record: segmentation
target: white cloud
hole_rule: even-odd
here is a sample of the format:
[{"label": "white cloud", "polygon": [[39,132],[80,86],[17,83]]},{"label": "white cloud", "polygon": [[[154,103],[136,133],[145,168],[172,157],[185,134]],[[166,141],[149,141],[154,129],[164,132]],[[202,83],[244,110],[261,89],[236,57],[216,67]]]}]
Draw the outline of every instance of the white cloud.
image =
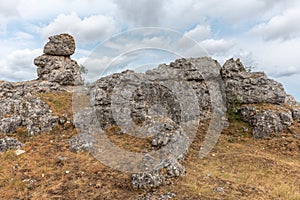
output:
[{"label": "white cloud", "polygon": [[158,26],[161,20],[165,18],[164,15],[165,14],[164,7],[166,1],[156,0],[137,0],[139,1],[133,0],[125,0],[119,1],[115,0],[114,2],[115,2],[119,9],[120,17],[126,20],[128,21],[126,22],[131,22],[135,25],[140,26]]},{"label": "white cloud", "polygon": [[223,39],[209,39],[202,41],[200,44],[203,48],[207,50],[209,54],[214,55],[222,55],[229,51],[234,45],[234,42],[232,41],[227,40]]},{"label": "white cloud", "polygon": [[198,1],[205,15],[212,16],[215,18],[219,18],[220,20],[224,20],[230,24],[234,24],[242,22],[248,20],[262,17],[265,15],[276,6],[280,5],[282,1],[256,0],[242,0],[244,1],[236,0],[221,1],[217,0],[212,0],[210,1]]},{"label": "white cloud", "polygon": [[2,0],[0,2],[0,15],[5,17],[9,17],[18,15],[18,12],[15,6],[17,2],[17,0],[6,1]]},{"label": "white cloud", "polygon": [[186,36],[198,42],[200,42],[204,40],[209,38],[211,33],[211,29],[210,26],[206,25],[205,26],[198,24],[195,28],[188,31],[183,35]]},{"label": "white cloud", "polygon": [[42,21],[51,19],[60,14],[67,14],[72,12],[76,12],[81,16],[87,16],[96,15],[100,13],[103,15],[111,15],[115,12],[116,6],[109,0],[90,0],[86,1],[78,0],[50,0],[52,1],[46,0],[42,1],[38,0],[17,0],[18,3],[14,4],[14,5],[18,10],[22,19],[29,20],[37,20]]},{"label": "white cloud", "polygon": [[[158,12],[150,6],[149,8],[153,11],[154,18],[160,18],[159,22],[151,26],[163,26],[177,29],[184,30],[188,28],[192,25],[205,22],[209,19],[216,19],[220,21],[228,23],[232,26],[236,26],[241,23],[250,21],[251,20],[259,20],[267,18],[271,14],[281,9],[285,8],[285,6],[290,3],[282,0],[275,1],[265,0],[230,0],[226,1],[212,0],[208,1],[190,0],[181,1],[175,0],[166,0],[157,10],[161,11]],[[147,17],[139,15],[133,12],[129,14],[134,15],[136,19],[143,18],[147,19]],[[148,6],[140,5],[140,10]]]},{"label": "white cloud", "polygon": [[300,28],[299,24],[300,20],[300,7],[296,7],[287,11],[280,15],[275,16],[272,18],[266,23],[262,23],[257,25],[249,31],[251,33],[259,35],[260,35],[266,40],[272,40],[276,39],[285,40],[291,39],[300,36]]},{"label": "white cloud", "polygon": [[6,26],[9,20],[17,16],[18,16],[18,12],[15,6],[17,2],[17,0],[13,0],[9,1],[0,0],[0,32],[3,32],[6,28]]},{"label": "white cloud", "polygon": [[0,79],[14,81],[28,80],[36,78],[36,68],[33,63],[34,58],[42,54],[42,50],[40,49],[36,49],[32,50],[28,49],[24,49],[22,50],[18,50],[11,53],[4,58],[0,60]]},{"label": "white cloud", "polygon": [[288,66],[290,67],[285,67],[284,70],[274,72],[270,74],[271,76],[276,78],[283,77],[288,77],[293,76],[300,73],[300,67],[296,68],[298,67],[292,66]]},{"label": "white cloud", "polygon": [[71,12],[73,13],[67,15],[63,14],[59,15],[47,26],[42,28],[42,36],[47,37],[51,35],[63,33],[69,33],[75,37],[76,41],[83,43],[87,43],[98,42],[103,40],[110,36],[117,31],[116,24],[113,18],[107,16],[99,15],[95,15],[81,19],[75,12]]},{"label": "white cloud", "polygon": [[190,0],[181,1],[175,0],[168,0],[162,1],[156,0],[152,1],[142,0],[138,1],[128,0],[119,1],[115,0],[114,2],[117,6],[119,15],[117,15],[121,21],[128,25],[129,24],[136,26],[162,26],[181,30],[185,30],[194,24],[205,22],[207,17],[217,19],[231,24],[232,25],[252,19],[260,19],[264,18],[277,7],[282,7],[282,0],[277,1],[263,0],[243,0],[243,3],[239,0],[230,0],[226,1],[212,0],[208,1]]}]

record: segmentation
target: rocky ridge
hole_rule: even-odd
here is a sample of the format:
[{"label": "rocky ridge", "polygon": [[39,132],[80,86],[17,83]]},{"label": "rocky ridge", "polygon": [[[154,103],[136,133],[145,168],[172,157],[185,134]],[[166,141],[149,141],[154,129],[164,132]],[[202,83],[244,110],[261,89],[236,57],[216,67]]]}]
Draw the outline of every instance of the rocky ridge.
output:
[{"label": "rocky ridge", "polygon": [[[92,151],[94,139],[89,134],[91,124],[98,122],[101,128],[105,129],[112,126],[118,126],[121,122],[113,115],[112,104],[113,99],[117,104],[119,99],[115,97],[117,91],[123,91],[125,96],[129,97],[126,103],[130,110],[129,116],[134,124],[146,126],[148,135],[153,136],[151,142],[153,149],[173,148],[175,144],[180,143],[181,149],[172,149],[173,155],[172,159],[163,159],[158,169],[143,173],[136,173],[132,175],[132,187],[147,189],[160,186],[162,184],[167,183],[170,178],[181,176],[185,174],[185,170],[181,162],[184,158],[188,150],[188,139],[183,142],[182,138],[188,138],[186,132],[180,128],[180,123],[185,120],[183,116],[187,116],[195,110],[200,110],[193,115],[202,123],[207,123],[212,115],[211,96],[214,91],[209,91],[210,78],[220,76],[225,86],[224,96],[227,100],[227,108],[240,116],[243,121],[248,123],[252,128],[252,135],[256,138],[268,137],[287,129],[295,123],[300,122],[300,107],[293,97],[287,95],[281,84],[269,78],[262,72],[247,72],[240,60],[229,59],[222,67],[216,60],[206,57],[201,58],[184,58],[176,60],[168,65],[164,64],[160,65],[155,69],[148,71],[144,74],[128,71],[103,77],[88,86],[88,107],[75,114],[73,124],[81,130],[79,135],[70,141],[70,151]],[[9,134],[15,134],[19,128],[26,129],[28,135],[34,135],[52,130],[60,122],[60,117],[53,114],[49,107],[37,94],[56,91],[67,91],[72,92],[76,86],[80,86],[82,82],[77,62],[69,58],[75,52],[75,43],[73,37],[67,34],[61,34],[49,38],[49,42],[44,46],[44,54],[33,60],[37,67],[38,80],[16,83],[12,83],[4,81],[0,81],[0,133]],[[195,91],[191,94],[187,93],[183,95],[183,99],[195,98],[195,102],[182,110],[182,99],[170,89],[172,84],[163,85],[151,80],[178,80],[187,83]],[[132,91],[132,95],[122,88],[116,89],[122,81],[128,85],[134,85],[129,80],[150,80],[142,83]],[[7,146],[3,147],[3,151],[8,149],[20,147],[19,143],[13,142],[11,147]],[[209,68],[213,73],[204,75],[203,68]],[[117,134],[128,133],[126,128]],[[226,118],[222,119],[226,125]],[[121,106],[125,102],[119,102]]]},{"label": "rocky ridge", "polygon": [[[224,83],[226,96],[228,104],[227,107],[233,107],[236,113],[241,116],[243,121],[247,122],[252,128],[252,135],[256,138],[268,137],[289,128],[297,120],[298,112],[297,103],[294,98],[286,94],[281,84],[269,78],[262,72],[247,72],[240,60],[229,59],[222,68],[217,61],[210,58],[205,57],[201,58],[179,59],[169,65],[163,64],[152,70],[147,71],[144,75],[131,71],[126,71],[101,78],[95,83],[90,86],[88,95],[90,98],[89,104],[95,109],[95,113],[103,129],[116,125],[120,125],[113,115],[113,111],[112,101],[115,97],[116,91],[115,89],[124,82],[128,85],[135,85],[129,80],[164,80],[166,73],[168,79],[181,80],[186,82],[192,86],[197,100],[197,105],[189,104],[191,110],[197,110],[197,106],[200,110],[199,119],[200,123],[206,123],[211,117],[211,105],[210,92],[208,88],[209,80],[205,80],[202,69],[199,64],[213,70],[216,75],[220,74]],[[157,83],[150,83],[144,82],[136,87],[129,101],[130,116],[135,124],[145,124],[149,118],[162,115],[165,119],[164,126],[168,126],[172,127],[172,124],[180,124],[182,115],[185,111],[181,110],[180,100],[169,88]],[[185,168],[180,164],[180,160],[186,156],[185,152],[179,157],[175,157],[168,165],[163,165],[157,170],[145,173],[135,174],[132,175],[132,183],[135,188],[142,188],[146,189],[156,187],[168,182],[168,178],[179,176],[185,174]],[[157,131],[153,131],[154,134],[152,142],[152,147],[160,146],[161,148],[173,142],[176,143],[176,137],[168,137],[178,134],[175,130],[170,129],[169,134],[165,134],[163,130]],[[86,112],[91,114],[91,110],[85,110],[78,115],[81,126],[86,123],[85,128],[94,119],[86,120]],[[151,126],[156,128],[161,125],[156,121]],[[262,104],[271,105],[271,108],[258,106]],[[126,107],[126,101],[121,102],[122,107]],[[170,173],[168,166],[176,172]],[[183,152],[189,151],[187,145]],[[117,91],[127,91],[123,88]],[[123,116],[122,119],[127,119],[127,116]],[[165,174],[173,174],[169,177]],[[166,170],[168,173],[161,173]],[[117,112],[120,116],[121,111]],[[161,163],[167,162],[162,160]]]}]

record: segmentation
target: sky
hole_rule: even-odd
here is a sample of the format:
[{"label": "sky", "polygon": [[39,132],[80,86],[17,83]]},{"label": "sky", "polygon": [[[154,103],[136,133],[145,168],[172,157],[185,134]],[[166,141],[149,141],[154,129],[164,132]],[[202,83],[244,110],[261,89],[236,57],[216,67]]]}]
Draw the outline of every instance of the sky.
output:
[{"label": "sky", "polygon": [[[71,57],[79,63],[91,68],[89,72],[94,72],[93,66],[98,66],[102,69],[109,63],[115,66],[121,63],[123,68],[130,67],[130,62],[134,60],[136,69],[153,67],[159,63],[167,62],[180,56],[202,56],[201,50],[193,48],[195,44],[222,65],[226,60],[232,57],[241,59],[245,66],[255,66],[254,71],[263,71],[271,78],[282,83],[287,92],[300,100],[300,0],[229,0],[225,1],[209,0],[187,0],[183,1],[175,0],[90,0],[83,1],[75,0],[53,0],[49,1],[31,0],[12,0],[8,1],[0,0],[0,80],[15,81],[31,80],[37,77],[33,59],[42,54],[44,44],[48,41],[48,37],[55,34],[66,33],[73,35],[76,41],[76,53]],[[93,52],[97,52],[97,59],[90,59]],[[115,50],[115,54],[108,51],[106,47]],[[144,60],[138,59],[143,55]],[[151,29],[144,27],[157,27]]]}]

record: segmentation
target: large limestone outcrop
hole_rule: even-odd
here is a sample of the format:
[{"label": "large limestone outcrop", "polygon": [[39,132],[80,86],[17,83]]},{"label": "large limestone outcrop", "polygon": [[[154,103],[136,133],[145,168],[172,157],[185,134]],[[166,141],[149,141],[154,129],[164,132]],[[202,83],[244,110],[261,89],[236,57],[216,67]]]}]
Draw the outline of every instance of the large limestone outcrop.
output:
[{"label": "large limestone outcrop", "polygon": [[16,133],[18,128],[25,128],[29,135],[35,135],[39,133],[50,131],[55,126],[58,121],[58,117],[53,115],[48,105],[37,96],[35,95],[39,91],[48,91],[51,89],[51,85],[47,85],[43,90],[43,84],[39,84],[35,82],[13,83],[5,82],[0,82],[0,133]]},{"label": "large limestone outcrop", "polygon": [[[101,78],[96,82],[88,86],[88,90],[89,102],[86,103],[91,107],[82,110],[74,116],[75,126],[83,129],[83,133],[89,134],[89,130],[93,131],[94,119],[98,120],[102,129],[114,125],[120,125],[120,121],[116,122],[117,118],[113,114],[113,107],[116,106],[121,109],[124,107],[129,108],[131,115],[122,117],[122,112],[117,112],[121,121],[130,117],[135,124],[143,126],[146,133],[150,133],[153,137],[151,141],[153,148],[162,149],[166,149],[170,152],[172,152],[173,158],[169,159],[162,158],[159,166],[156,166],[156,170],[145,173],[137,173],[132,175],[132,183],[135,188],[146,188],[158,187],[172,177],[180,176],[185,174],[185,168],[179,163],[185,156],[188,150],[189,138],[179,125],[183,121],[192,119],[182,119],[186,116],[198,110],[196,117],[201,123],[207,122],[211,116],[211,100],[209,90],[207,84],[210,80],[205,81],[204,75],[211,78],[217,76],[221,79],[220,73],[221,67],[217,61],[207,57],[202,58],[180,59],[168,65],[164,64],[160,65],[155,69],[148,71],[144,74],[131,71],[126,71]],[[90,144],[92,140],[80,141],[81,135],[71,140],[70,145],[72,150],[77,149],[78,145],[84,148]],[[186,83],[193,92],[189,93],[187,88],[179,88],[176,92],[176,83],[180,83],[178,87]],[[196,100],[192,103],[188,103],[185,108],[183,101],[190,101],[190,99]],[[205,68],[210,68],[210,73],[201,70]],[[128,102],[124,101],[126,96],[131,98]],[[147,80],[157,80],[147,82]],[[147,157],[144,162],[147,163]]]},{"label": "large limestone outcrop", "polygon": [[73,37],[67,34],[59,34],[61,35],[56,35],[48,38],[50,41],[45,45],[44,50],[44,54],[34,59],[34,63],[37,67],[38,80],[53,82],[57,83],[64,86],[77,85],[82,83],[80,72],[80,67],[76,62],[69,57],[74,53],[75,49],[75,43]]},{"label": "large limestone outcrop", "polygon": [[[252,134],[256,138],[260,138],[270,136],[271,134],[280,132],[290,127],[299,117],[299,112],[294,98],[286,94],[281,84],[269,78],[262,72],[247,72],[240,60],[229,59],[222,68],[218,62],[210,58],[205,57],[201,58],[179,59],[169,65],[163,64],[152,70],[147,71],[145,74],[137,73],[133,71],[125,71],[121,73],[116,73],[102,78],[88,86],[88,91],[89,101],[86,103],[91,107],[82,110],[74,116],[74,122],[76,126],[85,129],[87,134],[95,120],[98,120],[102,129],[114,125],[120,125],[113,113],[114,106],[112,102],[119,101],[116,95],[123,93],[120,97],[120,99],[130,96],[129,104],[124,103],[120,103],[121,108],[126,107],[130,110],[130,116],[124,116],[120,118],[126,121],[129,117],[136,124],[147,124],[154,134],[151,143],[154,148],[164,148],[179,141],[178,135],[186,136],[179,128],[167,130],[159,128],[162,121],[163,127],[173,127],[179,124],[184,113],[199,109],[200,110],[199,119],[200,123],[204,123],[212,117],[211,96],[214,92],[209,90],[208,85],[215,76],[212,74],[220,74],[225,85],[224,93],[227,97],[227,106],[230,107],[237,103],[243,105],[236,107],[237,114],[241,115],[243,120],[249,123],[253,128]],[[167,181],[168,175],[173,174],[169,177],[174,177],[184,175],[185,171],[183,166],[180,164],[180,160],[185,157],[188,145],[183,145],[184,149],[180,155],[180,159],[165,160],[161,160],[162,165],[155,170],[145,173],[132,174],[132,183],[135,188],[148,188],[157,187]],[[192,86],[194,92],[197,104],[189,104],[189,110],[182,110],[180,103],[181,99],[176,96],[175,92],[166,87],[159,81],[154,82],[140,81],[139,80],[173,80],[185,82]],[[90,146],[92,140],[90,139],[85,142],[80,139],[85,138],[81,135],[71,141],[71,148],[80,151],[77,147],[82,146],[84,150],[86,146]],[[204,79],[205,72],[202,67],[209,69],[213,72],[208,78]],[[133,86],[135,89],[130,92],[126,87],[115,90],[122,84],[126,86]],[[170,173],[169,169],[173,169],[174,173]],[[182,99],[189,99],[188,95]],[[117,112],[120,117],[122,112]],[[261,104],[267,105],[264,108]]]},{"label": "large limestone outcrop", "polygon": [[[203,76],[201,70],[204,66],[210,68],[214,73],[219,74],[221,67],[217,61],[203,56],[203,58],[179,59],[169,65],[163,64],[158,66],[158,68],[148,71],[144,74],[128,70],[121,73],[117,73],[101,78],[96,82],[89,86],[90,105],[95,108],[102,128],[116,124],[111,110],[112,94],[114,94],[114,89],[118,87],[121,80],[128,78],[127,85],[134,84],[135,81],[151,79],[158,80],[163,80],[159,83],[151,83],[146,81],[140,84],[132,94],[132,103],[130,108],[132,113],[131,116],[134,122],[138,124],[144,121],[151,112],[164,112],[172,120],[177,123],[181,120],[181,116],[183,113],[200,109],[200,118],[203,120],[209,118],[209,113],[211,112],[210,97],[209,90]],[[189,105],[189,110],[180,110],[179,95],[176,96],[175,92],[170,90],[169,86],[165,86],[161,83],[167,84],[167,79],[172,80],[186,82],[190,85],[193,90],[198,103],[197,105]],[[162,106],[162,108],[155,108],[155,106]],[[133,80],[132,84],[129,80]],[[188,98],[188,96],[182,98]]]},{"label": "large limestone outcrop", "polygon": [[235,60],[231,59],[227,60],[222,68],[221,72],[225,85],[227,98],[229,102],[234,99],[246,104],[253,103],[265,103],[280,104],[284,103],[287,96],[282,85],[274,80],[270,79],[262,72],[247,72],[242,64],[239,59]]},{"label": "large limestone outcrop", "polygon": [[45,45],[44,52],[45,54],[35,59],[34,63],[38,66],[37,70],[38,80],[12,83],[4,81],[0,81],[0,133],[15,133],[19,129],[23,129],[30,135],[34,135],[45,132],[51,131],[57,124],[60,120],[60,117],[54,115],[47,104],[40,98],[38,94],[47,92],[62,91],[72,91],[74,85],[82,83],[79,71],[79,67],[76,61],[70,59],[70,55],[74,54],[75,48],[75,43],[73,37],[67,34],[62,34],[48,38],[51,40]]},{"label": "large limestone outcrop", "polygon": [[241,115],[243,120],[252,126],[252,135],[256,138],[268,137],[272,134],[281,132],[285,129],[288,129],[294,122],[294,120],[298,121],[297,111],[299,106],[295,99],[290,95],[286,94],[282,84],[270,79],[262,72],[247,72],[239,59],[235,60],[231,59],[226,61],[221,70],[221,74],[223,78],[226,90],[226,95],[228,103],[228,107],[235,107],[236,104],[241,105],[236,107],[236,112]]},{"label": "large limestone outcrop", "polygon": [[[90,132],[95,130],[92,124],[98,124],[104,130],[111,126],[120,125],[124,128],[128,119],[139,127],[143,126],[147,136],[151,135],[150,144],[152,148],[158,151],[162,149],[171,152],[172,156],[160,159],[160,164],[155,170],[142,173],[136,173],[132,175],[132,183],[135,188],[147,188],[158,187],[170,178],[185,175],[185,169],[181,162],[186,156],[191,139],[180,123],[189,121],[191,117],[195,117],[200,124],[208,124],[214,112],[213,106],[213,100],[219,98],[225,101],[227,96],[227,108],[235,107],[235,112],[240,115],[243,120],[252,126],[252,133],[255,138],[267,137],[287,129],[294,124],[300,122],[300,107],[293,97],[286,94],[281,84],[267,77],[263,72],[247,72],[240,60],[229,59],[222,68],[217,61],[207,57],[199,58],[179,59],[167,65],[163,64],[154,69],[148,71],[144,74],[131,71],[126,71],[101,78],[97,81],[88,85],[83,96],[87,97],[86,107],[75,113],[73,123],[82,133],[70,140],[70,149],[75,152],[83,150],[93,151],[94,145],[97,141]],[[82,84],[78,63],[69,57],[75,52],[75,43],[73,37],[67,34],[61,34],[49,38],[49,42],[44,46],[44,54],[36,58],[34,62],[37,67],[38,80],[16,83],[0,81],[0,133],[16,133],[19,128],[25,129],[31,135],[50,131],[61,121],[59,116],[54,115],[47,104],[37,94],[48,92],[59,91],[74,91],[74,87]],[[0,152],[12,148],[17,148],[22,144],[10,139],[1,139],[0,144]],[[221,90],[221,95],[215,95],[216,91],[211,90],[210,86],[214,85],[214,81],[224,82],[225,88],[219,88],[214,90]],[[118,132],[120,134],[132,131],[125,128]],[[228,123],[226,118],[218,119],[225,124]],[[129,115],[123,112],[124,107],[128,111]],[[177,91],[176,86],[183,87]],[[145,165],[150,160],[145,159]],[[181,103],[185,101],[189,104]],[[214,107],[222,107],[218,105]]]}]

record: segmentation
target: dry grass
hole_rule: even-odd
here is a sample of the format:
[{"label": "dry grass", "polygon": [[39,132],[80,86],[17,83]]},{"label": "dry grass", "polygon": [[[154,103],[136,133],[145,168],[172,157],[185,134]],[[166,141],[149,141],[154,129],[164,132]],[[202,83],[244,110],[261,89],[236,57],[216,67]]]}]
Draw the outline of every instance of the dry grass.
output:
[{"label": "dry grass", "polygon": [[[189,154],[185,162],[188,173],[186,177],[183,177],[175,181],[173,185],[165,187],[162,191],[174,191],[177,195],[177,199],[269,199],[296,200],[300,199],[300,140],[293,138],[291,134],[283,134],[271,140],[255,140],[251,137],[243,135],[237,136],[235,129],[239,126],[236,124],[230,126],[221,137],[212,152],[205,159],[199,159],[197,153],[200,140],[196,139],[190,150]],[[214,187],[223,187],[225,192],[218,193],[214,192]],[[234,131],[236,140],[232,141],[230,131]],[[293,143],[295,148],[281,148],[287,145]]]},{"label": "dry grass", "polygon": [[[254,140],[250,134],[251,130],[247,129],[247,124],[237,121],[231,124],[221,137],[212,152],[205,159],[199,159],[198,152],[203,139],[203,135],[199,135],[191,146],[189,153],[184,163],[187,170],[187,176],[172,180],[174,184],[164,186],[157,190],[158,194],[170,191],[177,195],[176,199],[271,199],[294,200],[300,199],[300,141],[290,133],[279,134],[274,139]],[[51,132],[32,137],[22,137],[25,131],[21,128],[15,136],[26,144],[24,154],[17,156],[11,151],[0,154],[0,199],[134,199],[145,191],[134,190],[130,185],[130,174],[119,172],[105,166],[87,153],[73,153],[68,150],[68,140],[78,133],[72,126],[66,127],[60,125]],[[108,136],[113,143],[127,150],[138,151],[150,148],[149,139],[139,139],[129,136],[112,134],[119,130],[115,127],[110,127],[107,131]],[[49,104],[53,112],[59,115],[72,114],[71,105],[72,94],[68,93],[46,93],[39,96]],[[300,127],[298,123],[292,128],[295,133],[300,134]],[[218,193],[214,192],[214,187],[222,187],[225,191]],[[204,131],[206,127],[202,126],[198,132]]]},{"label": "dry grass", "polygon": [[72,93],[66,92],[53,92],[49,93],[42,93],[38,95],[43,101],[47,103],[55,115],[61,116],[64,114],[68,116],[72,116],[73,115],[72,108]]}]

